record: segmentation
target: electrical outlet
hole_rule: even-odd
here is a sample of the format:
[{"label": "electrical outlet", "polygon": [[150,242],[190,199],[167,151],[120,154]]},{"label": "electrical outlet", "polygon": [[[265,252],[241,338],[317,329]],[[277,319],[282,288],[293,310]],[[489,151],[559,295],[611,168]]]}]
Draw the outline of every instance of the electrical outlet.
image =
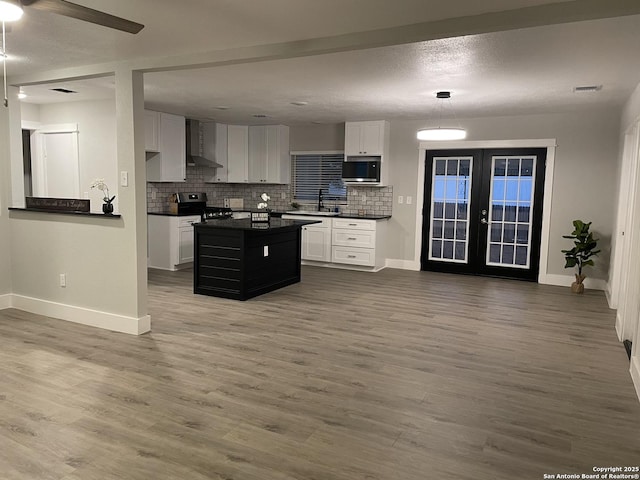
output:
[{"label": "electrical outlet", "polygon": [[156,198],[156,191],[154,190],[152,190],[151,196],[152,200],[155,200]]},{"label": "electrical outlet", "polygon": [[264,257],[268,257],[269,255],[269,249],[268,245],[264,245],[266,246],[263,246],[263,255]]},{"label": "electrical outlet", "polygon": [[63,273],[59,275],[59,281],[60,287],[66,287],[66,274]]},{"label": "electrical outlet", "polygon": [[128,172],[126,171],[121,171],[120,174],[120,182],[121,186],[126,187],[128,186]]},{"label": "electrical outlet", "polygon": [[412,198],[411,196],[407,196],[406,199],[406,204],[408,205],[412,203]]},{"label": "electrical outlet", "polygon": [[403,196],[398,196],[398,204],[403,204],[404,199]]},{"label": "electrical outlet", "polygon": [[83,198],[86,199],[90,198],[89,197],[89,192],[84,192],[83,194]]},{"label": "electrical outlet", "polygon": [[281,193],[281,198],[282,200],[286,200],[286,193],[284,192]]},{"label": "electrical outlet", "polygon": [[366,194],[362,194],[361,199],[361,200],[363,203],[367,201],[367,198]]}]

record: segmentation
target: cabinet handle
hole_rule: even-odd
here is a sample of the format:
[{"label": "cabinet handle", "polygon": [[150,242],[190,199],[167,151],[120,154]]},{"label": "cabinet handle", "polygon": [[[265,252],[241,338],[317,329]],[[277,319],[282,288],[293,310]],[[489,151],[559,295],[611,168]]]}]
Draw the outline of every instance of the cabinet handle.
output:
[{"label": "cabinet handle", "polygon": [[358,225],[354,223],[350,223],[349,226],[356,226]]},{"label": "cabinet handle", "polygon": [[347,255],[347,258],[356,258],[356,256],[354,255]]},{"label": "cabinet handle", "polygon": [[348,236],[348,240],[352,240],[353,241],[357,240],[357,238],[349,237]]}]

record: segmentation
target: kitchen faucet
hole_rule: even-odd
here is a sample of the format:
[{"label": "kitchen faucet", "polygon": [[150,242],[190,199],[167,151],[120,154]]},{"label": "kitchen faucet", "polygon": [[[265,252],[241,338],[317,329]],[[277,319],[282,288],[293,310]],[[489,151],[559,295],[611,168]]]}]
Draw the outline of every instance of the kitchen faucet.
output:
[{"label": "kitchen faucet", "polygon": [[317,209],[318,211],[322,211],[324,209],[323,200],[323,196],[322,189],[319,189],[318,200],[318,204]]}]

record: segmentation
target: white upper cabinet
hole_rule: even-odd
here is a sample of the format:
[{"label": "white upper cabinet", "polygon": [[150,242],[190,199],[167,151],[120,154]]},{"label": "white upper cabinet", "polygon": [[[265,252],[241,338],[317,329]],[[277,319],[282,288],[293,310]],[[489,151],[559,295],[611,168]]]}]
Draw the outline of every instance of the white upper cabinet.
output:
[{"label": "white upper cabinet", "polygon": [[384,121],[365,121],[361,122],[345,122],[345,156],[357,156],[361,155],[374,156],[384,156],[388,150],[389,126],[388,122]]},{"label": "white upper cabinet", "polygon": [[145,151],[152,152],[159,152],[159,141],[160,119],[160,113],[152,111],[145,111]]},{"label": "white upper cabinet", "polygon": [[[154,112],[148,112],[145,118],[151,119],[151,113],[157,113],[159,122],[158,135],[157,134],[158,153],[152,153],[152,151],[148,151],[146,164],[147,170],[147,181],[154,182],[182,182],[186,181],[186,156],[185,117],[176,115]],[[147,140],[147,130],[154,129],[147,124],[145,130],[145,140]],[[150,141],[154,135],[150,135]]]},{"label": "white upper cabinet", "polygon": [[248,154],[248,149],[249,127],[238,125],[228,125],[227,137],[228,145],[228,167],[227,182],[232,183],[247,183],[249,179]]},{"label": "white upper cabinet", "polygon": [[249,126],[249,183],[262,183],[285,184],[290,183],[290,174],[289,127],[282,125],[270,125],[266,126]]},{"label": "white upper cabinet", "polygon": [[218,123],[208,122],[210,123],[202,123],[203,149],[203,156],[220,164],[223,167],[207,169],[214,172],[205,177],[205,183],[223,183],[228,181],[228,130],[227,125]]}]

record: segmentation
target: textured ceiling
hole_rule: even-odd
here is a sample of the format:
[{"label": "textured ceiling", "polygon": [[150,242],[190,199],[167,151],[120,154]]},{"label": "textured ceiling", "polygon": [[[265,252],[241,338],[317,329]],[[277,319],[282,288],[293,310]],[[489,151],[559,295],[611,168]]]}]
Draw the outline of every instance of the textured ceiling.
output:
[{"label": "textured ceiling", "polygon": [[[304,124],[312,122],[331,123],[361,119],[434,117],[437,113],[436,90],[453,90],[452,104],[458,116],[536,113],[621,105],[640,81],[640,65],[636,60],[640,45],[640,15],[456,37],[411,44],[218,67],[145,74],[145,102],[147,107],[192,117],[241,124],[273,123]],[[483,2],[426,2],[422,0],[343,0],[203,1],[77,1],[148,25],[137,37],[28,9],[23,23],[15,24],[6,47],[13,56],[8,65],[13,72],[23,74],[53,68],[144,56],[203,51],[340,34],[517,7],[530,6],[549,2],[512,0]],[[61,84],[80,93],[71,96],[51,93],[46,86],[25,86],[30,102],[39,103],[112,97],[114,80],[107,78]],[[600,92],[576,94],[571,90],[575,85],[603,85]],[[26,30],[33,32],[23,44],[12,46],[12,39],[24,38]],[[305,107],[291,105],[292,101],[309,102]],[[268,114],[268,119],[254,119],[253,114]],[[191,6],[180,14],[177,5]]]}]

